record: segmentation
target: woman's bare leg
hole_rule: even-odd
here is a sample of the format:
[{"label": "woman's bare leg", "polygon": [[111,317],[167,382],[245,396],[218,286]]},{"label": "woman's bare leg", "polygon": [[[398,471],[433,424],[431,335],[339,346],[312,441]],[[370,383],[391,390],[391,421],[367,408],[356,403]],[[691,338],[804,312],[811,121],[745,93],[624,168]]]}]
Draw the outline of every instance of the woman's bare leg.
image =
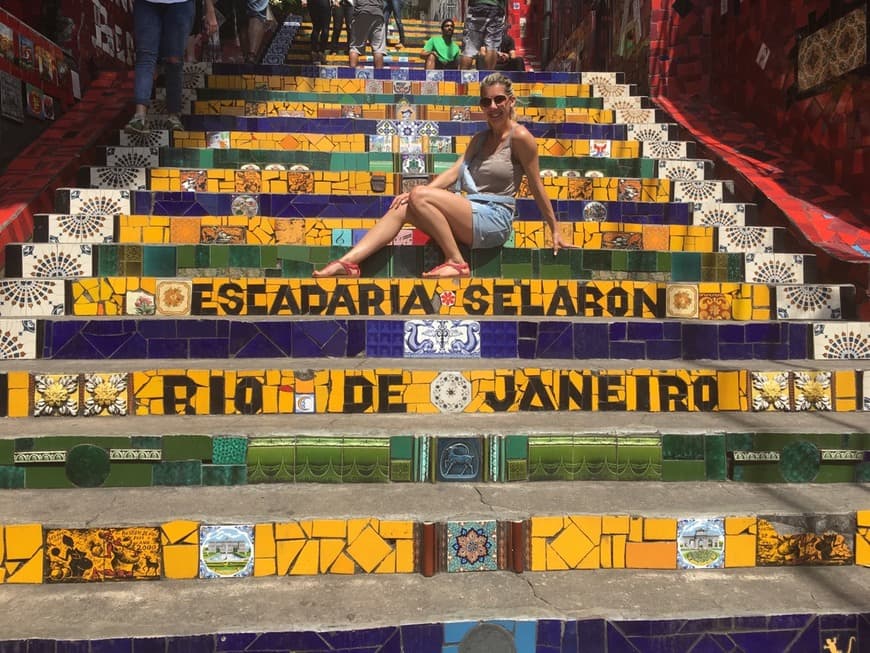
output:
[{"label": "woman's bare leg", "polygon": [[407,220],[429,235],[441,249],[447,262],[463,263],[464,259],[459,248],[459,243],[472,244],[472,214],[470,201],[464,197],[450,191],[421,186],[412,189],[409,198]]}]

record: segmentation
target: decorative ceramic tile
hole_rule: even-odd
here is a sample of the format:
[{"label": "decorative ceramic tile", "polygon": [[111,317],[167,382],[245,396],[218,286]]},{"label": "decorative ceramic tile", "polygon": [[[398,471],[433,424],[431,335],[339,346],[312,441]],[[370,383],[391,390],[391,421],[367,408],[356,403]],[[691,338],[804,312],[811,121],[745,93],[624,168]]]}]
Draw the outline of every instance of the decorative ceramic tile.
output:
[{"label": "decorative ceramic tile", "polygon": [[405,67],[401,67],[399,68],[390,68],[390,77],[392,81],[405,81],[410,79],[410,73],[409,68]]},{"label": "decorative ceramic tile", "polygon": [[200,578],[211,578],[245,577],[253,575],[254,550],[254,527],[249,525],[200,525]]},{"label": "decorative ceramic tile", "polygon": [[391,135],[379,135],[374,135],[368,136],[368,152],[392,152],[393,147]]},{"label": "decorative ceramic tile", "polygon": [[[323,79],[338,79],[338,66],[319,66],[319,77]],[[363,70],[358,68],[357,73],[357,78],[365,78],[368,76],[358,74]]]},{"label": "decorative ceramic tile", "polygon": [[65,463],[67,459],[67,450],[43,450],[41,451],[26,451],[14,452],[13,457],[14,464],[26,464]]},{"label": "decorative ceramic tile", "polygon": [[673,202],[688,202],[697,203],[713,201],[721,202],[724,198],[724,190],[722,181],[692,181],[678,180],[673,182]]},{"label": "decorative ceramic tile", "polygon": [[447,522],[446,527],[447,534],[446,551],[448,572],[491,571],[498,568],[497,560],[498,552],[497,522],[493,520],[486,521],[467,521]]},{"label": "decorative ceramic tile", "polygon": [[619,179],[618,183],[617,194],[618,200],[624,202],[635,202],[640,200],[642,189],[641,179]]},{"label": "decorative ceramic tile", "polygon": [[608,210],[606,205],[600,202],[594,201],[590,201],[584,206],[582,215],[584,221],[595,222],[599,222],[606,221],[608,217]]},{"label": "decorative ceramic tile", "polygon": [[604,86],[617,85],[617,81],[618,73],[614,72],[581,72],[580,75],[581,83],[585,85],[592,85],[596,87],[595,90],[598,91],[598,86]]},{"label": "decorative ceramic tile", "polygon": [[398,134],[397,125],[396,121],[390,120],[382,120],[377,122],[376,129],[376,134],[383,136],[390,136]]},{"label": "decorative ceramic tile", "polygon": [[45,579],[46,583],[115,581],[120,580],[152,580],[161,578],[161,551],[158,528],[142,527],[121,528],[65,529],[46,529],[45,534]]},{"label": "decorative ceramic tile", "polygon": [[162,458],[162,449],[126,448],[124,449],[118,448],[109,448],[109,461],[160,461]]},{"label": "decorative ceramic tile", "polygon": [[404,174],[421,174],[426,173],[425,157],[421,154],[401,154],[401,172]]},{"label": "decorative ceramic tile", "polygon": [[175,316],[189,315],[190,311],[192,295],[192,282],[184,280],[159,280],[156,285],[156,315]]},{"label": "decorative ceramic tile", "polygon": [[724,567],[725,549],[724,518],[711,518],[709,519],[679,519],[677,526],[677,560],[679,568],[684,569],[711,568],[720,568]]},{"label": "decorative ceramic tile", "polygon": [[703,320],[731,320],[733,316],[732,308],[733,306],[732,298],[729,294],[721,293],[709,293],[704,292],[699,293],[698,308],[698,317]]},{"label": "decorative ceramic tile", "polygon": [[474,83],[480,81],[480,76],[478,71],[474,70],[462,70],[460,74],[461,83]]},{"label": "decorative ceramic tile", "polygon": [[69,189],[69,205],[68,210],[69,214],[106,215],[131,214],[131,195],[129,190],[81,189]]},{"label": "decorative ceramic tile", "polygon": [[642,143],[642,156],[646,158],[661,159],[685,159],[688,155],[688,143],[685,141],[646,141]]},{"label": "decorative ceramic tile", "polygon": [[658,162],[658,178],[663,179],[686,181],[698,181],[705,179],[705,163],[701,160],[690,160],[686,159],[680,160],[660,159]]},{"label": "decorative ceramic tile", "polygon": [[405,138],[400,135],[399,142],[399,153],[404,154],[423,154],[423,144],[421,139],[417,138]]},{"label": "decorative ceramic tile", "polygon": [[636,110],[641,110],[643,105],[643,98],[640,96],[605,96],[603,99],[603,109],[608,110],[612,110],[620,112],[632,112]]},{"label": "decorative ceramic tile", "polygon": [[168,147],[170,143],[169,131],[164,129],[150,130],[147,134],[129,134],[121,130],[119,137],[119,144],[123,147],[142,147],[151,148]]},{"label": "decorative ceramic tile", "polygon": [[791,410],[789,372],[760,372],[750,371],[752,410],[757,411],[787,411]]},{"label": "decorative ceramic tile", "polygon": [[114,222],[112,216],[106,215],[62,214],[51,213],[49,214],[37,214],[37,219],[46,221],[46,232],[45,241],[56,243],[73,243],[80,242],[87,243],[114,242]]},{"label": "decorative ceramic tile", "polygon": [[420,129],[422,125],[422,121],[410,119],[396,121],[396,131],[400,138],[412,140],[419,140],[421,136]]},{"label": "decorative ceramic tile", "polygon": [[747,253],[745,257],[745,278],[747,282],[769,284],[804,284],[804,256],[799,254]]},{"label": "decorative ceramic tile", "polygon": [[38,279],[0,279],[0,317],[17,317],[59,315],[65,315],[65,295],[64,284],[63,280]]},{"label": "decorative ceramic tile", "polygon": [[231,202],[231,210],[233,215],[252,217],[259,215],[260,210],[258,200],[255,195],[245,194],[234,196]]},{"label": "decorative ceramic tile", "polygon": [[440,89],[438,81],[423,81],[420,85],[420,91],[421,95],[440,95]]},{"label": "decorative ceramic tile", "polygon": [[412,90],[411,82],[408,80],[400,80],[393,83],[393,93],[406,95],[411,94]]},{"label": "decorative ceramic tile", "polygon": [[125,297],[125,314],[144,316],[156,314],[156,303],[154,294],[143,291],[127,291]]},{"label": "decorative ceramic tile", "polygon": [[802,92],[807,92],[868,63],[867,38],[867,7],[859,7],[801,39],[797,46],[797,89]]},{"label": "decorative ceramic tile", "polygon": [[0,360],[9,360],[32,359],[38,358],[36,335],[36,321],[26,319],[0,319]]},{"label": "decorative ceramic tile", "polygon": [[210,131],[206,133],[206,147],[210,149],[229,149],[231,146],[231,135],[229,131]]},{"label": "decorative ceramic tile", "polygon": [[777,285],[776,290],[776,296],[777,318],[782,319],[828,319],[839,320],[842,316],[840,288],[835,286],[809,285]]},{"label": "decorative ceramic tile", "polygon": [[764,227],[740,226],[742,227],[720,227],[718,233],[718,252],[749,252],[772,253],[774,249],[774,228]]},{"label": "decorative ceramic tile", "polygon": [[21,246],[21,276],[26,277],[49,278],[82,277],[91,276],[93,269],[93,247],[89,244],[68,244],[34,243]]},{"label": "decorative ceramic tile", "polygon": [[467,482],[482,480],[482,446],[480,438],[453,438],[441,437],[437,440],[437,453],[438,459],[437,463],[436,480],[440,481]]},{"label": "decorative ceramic tile", "polygon": [[[870,360],[870,322],[843,322],[841,323],[818,323],[813,325],[813,347],[814,359],[821,360]],[[870,391],[867,385],[867,379],[865,379],[865,390]]]},{"label": "decorative ceramic tile", "polygon": [[742,203],[702,202],[693,204],[693,225],[723,227],[743,227],[746,223],[746,205]]},{"label": "decorative ceramic tile", "polygon": [[105,151],[105,160],[106,166],[113,167],[149,168],[154,167],[159,167],[160,163],[159,154],[159,148],[155,147],[107,147]]},{"label": "decorative ceramic tile", "polygon": [[208,174],[206,170],[180,170],[179,173],[180,186],[183,191],[192,192],[206,192],[208,187]]},{"label": "decorative ceramic tile", "polygon": [[296,393],[294,396],[294,413],[306,413],[311,414],[316,412],[316,401],[314,393]]},{"label": "decorative ceramic tile", "polygon": [[608,158],[612,156],[611,141],[607,140],[589,140],[589,155],[592,157]]},{"label": "decorative ceramic tile", "polygon": [[633,108],[635,109],[616,110],[614,122],[618,124],[648,124],[656,122],[656,109],[647,109]]},{"label": "decorative ceramic tile", "polygon": [[830,411],[832,407],[832,392],[831,383],[832,373],[827,371],[794,371],[793,375],[794,395],[794,410],[799,411]]},{"label": "decorative ceramic tile", "polygon": [[446,371],[441,373],[430,383],[430,400],[442,413],[458,413],[463,411],[472,400],[472,391],[471,382],[459,372]]},{"label": "decorative ceramic tile", "polygon": [[853,557],[852,544],[855,532],[854,515],[832,516],[767,516],[758,518],[757,555],[758,564],[762,566],[779,565],[838,565],[851,564]]},{"label": "decorative ceramic tile", "polygon": [[443,357],[480,358],[480,323],[472,320],[409,320],[405,322],[403,340],[405,357],[414,358],[438,358]]},{"label": "decorative ceramic tile", "polygon": [[89,169],[91,186],[99,188],[104,188],[138,190],[147,190],[147,174],[145,168],[116,167],[92,167]]},{"label": "decorative ceramic tile", "polygon": [[122,416],[127,414],[129,397],[129,375],[124,372],[110,375],[90,374],[84,374],[84,399],[82,407],[82,416],[88,416],[107,415]]},{"label": "decorative ceramic tile", "polygon": [[434,81],[439,82],[444,80],[444,70],[428,70],[428,68],[425,72],[425,79],[428,81]]},{"label": "decorative ceramic tile", "polygon": [[35,374],[33,378],[34,389],[33,394],[33,413],[34,417],[45,416],[74,416],[78,414],[79,408],[79,375],[49,375]]},{"label": "decorative ceramic tile", "polygon": [[341,105],[341,117],[346,118],[350,118],[354,119],[358,118],[362,118],[362,107],[359,105]]},{"label": "decorative ceramic tile", "polygon": [[699,291],[697,285],[684,285],[672,284],[667,286],[667,296],[666,313],[667,317],[684,318],[697,318],[699,309]]},{"label": "decorative ceramic tile", "polygon": [[471,121],[471,112],[469,107],[454,107],[451,111],[451,121],[462,121],[467,122]]},{"label": "decorative ceramic tile", "polygon": [[365,82],[365,94],[384,94],[384,80],[367,79]]}]

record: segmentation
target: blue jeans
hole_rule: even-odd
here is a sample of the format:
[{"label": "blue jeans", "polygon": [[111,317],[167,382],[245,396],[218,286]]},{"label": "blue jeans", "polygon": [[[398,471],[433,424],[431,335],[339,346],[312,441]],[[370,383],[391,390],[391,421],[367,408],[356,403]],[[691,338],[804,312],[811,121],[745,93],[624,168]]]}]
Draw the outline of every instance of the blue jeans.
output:
[{"label": "blue jeans", "polygon": [[153,79],[158,57],[162,57],[165,63],[166,95],[167,109],[170,114],[177,114],[181,112],[183,54],[195,14],[195,0],[190,0],[169,4],[152,3],[147,0],[135,0],[134,9],[134,33],[136,52],[134,92],[135,104],[149,105],[153,86]]},{"label": "blue jeans", "polygon": [[388,27],[391,13],[395,16],[397,28],[399,33],[399,40],[403,45],[405,42],[405,35],[402,20],[402,0],[385,0],[384,5],[384,16],[385,28]]}]

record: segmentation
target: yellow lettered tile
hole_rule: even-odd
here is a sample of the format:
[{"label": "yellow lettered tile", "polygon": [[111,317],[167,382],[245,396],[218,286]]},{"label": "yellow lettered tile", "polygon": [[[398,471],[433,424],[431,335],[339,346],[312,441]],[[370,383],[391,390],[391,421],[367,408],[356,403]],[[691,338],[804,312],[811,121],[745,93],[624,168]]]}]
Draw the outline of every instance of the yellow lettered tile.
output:
[{"label": "yellow lettered tile", "polygon": [[199,547],[191,544],[170,544],[162,546],[163,558],[163,571],[164,577],[172,579],[189,579],[198,577],[199,563]]}]

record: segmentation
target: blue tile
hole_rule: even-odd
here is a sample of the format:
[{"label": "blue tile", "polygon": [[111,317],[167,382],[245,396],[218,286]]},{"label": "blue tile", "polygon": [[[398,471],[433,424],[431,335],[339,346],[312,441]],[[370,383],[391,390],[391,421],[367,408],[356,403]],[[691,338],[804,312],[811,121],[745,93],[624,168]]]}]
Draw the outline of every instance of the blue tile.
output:
[{"label": "blue tile", "polygon": [[760,344],[752,347],[752,358],[762,360],[785,360],[789,358],[790,351],[787,344]]},{"label": "blue tile", "polygon": [[606,629],[606,649],[607,653],[638,653],[638,649],[631,645],[613,624],[608,623]]},{"label": "blue tile", "polygon": [[574,642],[579,642],[579,647],[571,650],[583,653],[593,653],[605,650],[606,630],[606,621],[602,619],[596,619],[592,620],[585,620],[576,622],[576,634]]},{"label": "blue tile", "polygon": [[778,651],[787,651],[789,643],[793,640],[798,633],[792,630],[782,630],[772,631],[747,633],[733,633],[729,636],[740,648],[748,653]]},{"label": "blue tile", "polygon": [[746,341],[754,343],[758,342],[779,343],[782,338],[782,327],[784,323],[770,322],[764,323],[750,323],[745,326],[745,335]]},{"label": "blue tile", "polygon": [[417,653],[440,653],[443,641],[443,626],[440,624],[424,624],[420,625],[402,626],[400,629],[401,639],[403,652],[408,653],[412,652]]},{"label": "blue tile", "polygon": [[721,632],[729,632],[734,629],[734,619],[725,617],[723,618],[697,619],[684,622],[680,630],[683,633],[698,633]]},{"label": "blue tile", "polygon": [[114,354],[113,358],[117,359],[148,358],[148,342],[139,334],[135,334],[128,339]]},{"label": "blue tile", "polygon": [[79,335],[76,335],[59,345],[54,351],[50,352],[52,358],[59,359],[77,359],[98,360],[103,358],[103,354],[83,337]]},{"label": "blue tile", "polygon": [[72,641],[57,641],[55,649],[56,653],[90,653],[90,643],[85,640],[74,640]]},{"label": "blue tile", "polygon": [[815,615],[807,614],[792,614],[788,615],[779,615],[771,616],[768,621],[768,628],[772,630],[775,629],[800,629],[804,628],[817,618]]},{"label": "blue tile", "polygon": [[567,322],[545,322],[540,324],[537,349],[537,358],[570,359],[574,357],[573,352],[573,333],[572,324]]},{"label": "blue tile", "polygon": [[469,631],[478,624],[475,622],[466,621],[468,622],[455,622],[445,623],[443,627],[443,640],[444,644],[458,644]]},{"label": "blue tile", "polygon": [[174,339],[165,338],[161,339],[152,339],[148,345],[148,358],[189,358],[189,353],[188,340],[184,339]]},{"label": "blue tile", "polygon": [[216,649],[215,636],[209,635],[204,635],[200,636],[172,637],[166,639],[166,653],[213,653]]},{"label": "blue tile", "polygon": [[719,333],[718,338],[720,343],[742,343],[746,342],[746,329],[745,325],[732,325],[724,324],[719,326]]},{"label": "blue tile", "polygon": [[632,321],[628,323],[627,339],[632,340],[659,340],[663,338],[663,327],[661,322],[651,321]]},{"label": "blue tile", "polygon": [[809,324],[804,324],[788,323],[788,330],[789,357],[793,359],[804,359],[809,358]]},{"label": "blue tile", "polygon": [[[576,653],[581,650],[579,649],[578,631],[579,625],[585,623],[572,620],[565,622],[560,653]],[[605,622],[602,620],[594,620],[601,622],[602,632],[600,640],[602,644],[601,651],[603,648],[604,639],[603,630]]]},{"label": "blue tile", "polygon": [[227,358],[231,356],[228,347],[228,340],[225,338],[191,338],[189,341],[189,356],[192,358]]},{"label": "blue tile", "polygon": [[[816,617],[809,626],[804,629],[785,651],[788,653],[801,653],[805,651],[825,650],[820,648],[820,643],[825,640],[820,636],[820,621]],[[846,650],[845,644],[842,650]],[[844,644],[843,639],[840,640]]]},{"label": "blue tile", "polygon": [[170,320],[175,322],[175,333],[182,338],[196,338],[213,337],[218,335],[218,326],[226,323],[226,320]]},{"label": "blue tile", "polygon": [[55,653],[56,645],[56,641],[49,639],[32,639],[27,641],[26,649],[28,653]]},{"label": "blue tile", "polygon": [[396,633],[396,627],[386,627],[384,628],[376,628],[346,631],[341,631],[322,633],[321,637],[331,650],[333,648],[358,648],[372,646],[380,646]]},{"label": "blue tile", "polygon": [[605,359],[610,357],[609,341],[613,330],[613,325],[601,324],[575,323],[573,331],[574,351],[574,358],[579,360],[600,358]]},{"label": "blue tile", "polygon": [[133,653],[165,653],[166,647],[166,639],[162,637],[151,637],[147,638],[137,638],[133,640]]},{"label": "blue tile", "polygon": [[729,344],[722,344],[719,348],[719,357],[722,359],[745,360],[751,360],[754,356],[754,349],[751,345]]},{"label": "blue tile", "polygon": [[650,360],[676,360],[681,358],[682,352],[682,343],[678,341],[660,341],[656,342],[649,342],[646,346],[646,358]]},{"label": "blue tile", "polygon": [[283,352],[283,356],[291,356],[293,351],[292,346],[292,326],[294,322],[290,320],[268,320],[270,321],[258,322],[257,325],[261,333]]},{"label": "blue tile", "polygon": [[250,651],[286,651],[291,650],[316,651],[327,650],[327,645],[316,632],[307,632],[277,633],[268,633],[260,634],[254,641],[249,643],[245,650]]},{"label": "blue tile", "polygon": [[563,622],[558,620],[540,619],[537,625],[537,642],[538,646],[559,646],[562,638]]},{"label": "blue tile", "polygon": [[832,614],[824,615],[818,616],[820,630],[837,629],[856,629],[858,622],[858,615],[853,614],[845,615]]},{"label": "blue tile", "polygon": [[238,358],[281,358],[284,354],[274,343],[261,333],[257,333],[242,347],[234,354]]},{"label": "blue tile", "polygon": [[480,335],[481,341],[480,352],[482,358],[514,358],[518,356],[518,329],[522,323],[502,321],[482,321],[480,325]]},{"label": "blue tile", "polygon": [[234,634],[222,634],[217,639],[217,651],[228,652],[245,651],[259,636],[253,633],[236,633]]},{"label": "blue tile", "polygon": [[536,643],[537,625],[535,621],[520,621],[515,623],[514,631],[514,641],[517,651],[535,651]]},{"label": "blue tile", "polygon": [[609,339],[612,341],[619,341],[627,339],[628,327],[628,323],[623,321],[611,323],[609,326]]},{"label": "blue tile", "polygon": [[[714,637],[709,635],[705,635],[695,642],[691,649],[690,649],[692,653],[723,653],[723,650],[716,641]],[[674,649],[677,650],[689,650],[687,649]]]},{"label": "blue tile", "polygon": [[682,355],[685,360],[690,360],[707,359],[716,360],[720,358],[718,348],[717,329],[716,325],[712,325],[692,323],[687,323],[682,326],[683,334],[683,348]]},{"label": "blue tile", "polygon": [[610,352],[610,358],[617,358],[643,360],[646,358],[646,348],[644,343],[620,342],[611,343]]}]

